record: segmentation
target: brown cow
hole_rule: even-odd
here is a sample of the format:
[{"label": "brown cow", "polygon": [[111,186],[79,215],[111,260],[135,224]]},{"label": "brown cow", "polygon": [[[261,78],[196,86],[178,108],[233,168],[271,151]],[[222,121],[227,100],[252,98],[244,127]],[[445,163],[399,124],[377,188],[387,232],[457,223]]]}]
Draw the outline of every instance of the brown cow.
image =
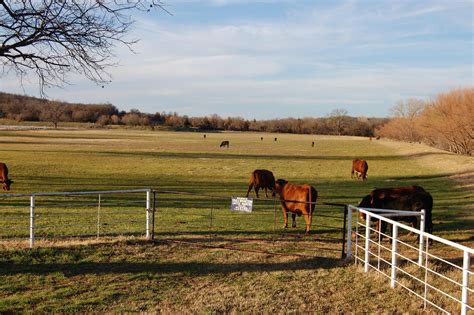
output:
[{"label": "brown cow", "polygon": [[14,182],[8,178],[8,169],[5,163],[0,162],[0,181],[3,185],[3,190],[9,191],[10,189],[10,185]]},{"label": "brown cow", "polygon": [[271,171],[263,169],[258,169],[253,171],[250,178],[249,185],[246,197],[248,198],[250,192],[253,187],[255,190],[256,197],[259,198],[258,192],[262,187],[265,191],[266,198],[267,197],[268,197],[267,193],[267,189],[270,189],[273,193],[275,186],[275,179],[273,174]]},{"label": "brown cow", "polygon": [[228,149],[229,148],[230,142],[227,140],[225,140],[221,142],[220,147],[225,147],[225,145]]},{"label": "brown cow", "polygon": [[362,180],[365,180],[367,176],[368,166],[367,162],[364,160],[360,160],[356,159],[352,161],[351,179],[352,178],[354,177],[354,173],[356,174],[357,178],[362,178]]},{"label": "brown cow", "polygon": [[309,234],[312,221],[312,216],[317,198],[317,192],[315,188],[308,184],[300,185],[295,185],[289,184],[285,179],[278,179],[275,184],[275,192],[279,195],[281,202],[284,220],[284,228],[288,228],[288,212],[292,212],[292,227],[296,227],[296,220],[295,222],[296,215],[300,216],[303,215],[305,220],[306,226],[305,233]]}]

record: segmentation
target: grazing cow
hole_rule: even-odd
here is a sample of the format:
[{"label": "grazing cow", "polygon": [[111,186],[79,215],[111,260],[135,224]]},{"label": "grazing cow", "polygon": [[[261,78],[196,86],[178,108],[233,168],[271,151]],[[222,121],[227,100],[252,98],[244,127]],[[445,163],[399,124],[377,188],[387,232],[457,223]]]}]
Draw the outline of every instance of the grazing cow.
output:
[{"label": "grazing cow", "polygon": [[380,138],[382,137],[378,136],[377,135],[376,140],[380,140]]},{"label": "grazing cow", "polygon": [[292,227],[296,227],[296,223],[295,219],[296,215],[300,216],[303,215],[305,220],[306,226],[305,233],[309,234],[312,221],[312,216],[317,198],[317,192],[315,188],[308,184],[300,185],[295,185],[289,184],[285,179],[278,179],[275,183],[275,191],[280,197],[282,207],[284,222],[284,228],[288,228],[288,212],[292,212]]},{"label": "grazing cow", "polygon": [[204,134],[203,136],[204,140],[206,138],[206,134]]},{"label": "grazing cow", "polygon": [[312,141],[312,147],[314,147],[314,141]]},{"label": "grazing cow", "polygon": [[9,191],[10,189],[10,185],[14,182],[8,178],[8,169],[5,163],[0,162],[0,181],[3,185],[3,190]]},{"label": "grazing cow", "polygon": [[260,141],[263,141],[263,137],[259,138],[262,140]]},{"label": "grazing cow", "polygon": [[277,141],[277,137],[276,138],[275,136],[274,141]]},{"label": "grazing cow", "polygon": [[257,198],[259,198],[258,191],[263,188],[265,192],[266,197],[268,197],[267,193],[267,189],[270,189],[273,193],[275,186],[275,179],[273,174],[271,171],[263,169],[259,169],[261,170],[254,170],[251,175],[249,183],[249,185],[246,197],[248,198],[250,192],[253,187]]},{"label": "grazing cow", "polygon": [[362,180],[365,180],[367,176],[368,166],[367,162],[364,160],[360,160],[356,159],[352,161],[351,179],[352,177],[353,179],[355,173],[357,178],[362,178]]},{"label": "grazing cow", "polygon": [[225,140],[221,142],[220,147],[225,147],[225,145],[228,149],[229,148],[230,142],[227,140]]},{"label": "grazing cow", "polygon": [[[432,196],[421,187],[419,186],[402,186],[404,187],[374,189],[371,193],[363,198],[358,207],[368,208],[389,209],[397,210],[418,211],[425,209],[425,231],[431,233],[433,232],[432,213],[433,201]],[[419,229],[420,223],[420,216],[413,216],[399,217],[398,216],[390,219],[411,223],[413,227]],[[383,222],[380,231],[385,233],[387,223]],[[361,214],[361,219],[365,219],[365,215]]]}]

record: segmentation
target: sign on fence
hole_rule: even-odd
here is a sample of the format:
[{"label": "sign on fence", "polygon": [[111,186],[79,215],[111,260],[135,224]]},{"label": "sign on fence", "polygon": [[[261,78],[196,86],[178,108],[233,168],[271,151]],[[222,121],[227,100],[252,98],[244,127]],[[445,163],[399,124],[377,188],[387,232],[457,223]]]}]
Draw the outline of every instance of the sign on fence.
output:
[{"label": "sign on fence", "polygon": [[231,208],[232,211],[239,211],[248,212],[252,212],[253,203],[253,199],[246,198],[240,197],[232,197]]}]

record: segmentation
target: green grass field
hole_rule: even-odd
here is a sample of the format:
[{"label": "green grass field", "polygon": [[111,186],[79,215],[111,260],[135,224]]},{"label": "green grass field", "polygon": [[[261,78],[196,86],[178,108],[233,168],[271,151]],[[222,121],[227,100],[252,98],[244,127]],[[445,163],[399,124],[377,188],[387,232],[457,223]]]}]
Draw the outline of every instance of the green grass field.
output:
[{"label": "green grass field", "polygon": [[[156,242],[144,241],[144,193],[126,196],[102,196],[100,239],[59,239],[54,236],[96,235],[97,229],[97,197],[54,198],[38,198],[37,223],[44,228],[37,230],[38,236],[56,238],[37,241],[40,248],[27,250],[28,198],[0,198],[0,255],[0,312],[37,311],[46,312],[123,311],[150,311],[203,313],[226,312],[360,311],[377,312],[422,312],[422,304],[401,290],[391,290],[385,280],[372,274],[364,274],[356,267],[340,260],[340,219],[318,217],[318,213],[342,218],[342,211],[338,207],[318,206],[315,214],[313,232],[309,237],[302,237],[304,226],[302,217],[297,219],[297,229],[283,229],[281,213],[275,200],[256,201],[254,214],[230,213],[230,196],[245,196],[251,170],[262,168],[272,170],[276,177],[296,183],[311,183],[318,191],[320,202],[356,203],[373,188],[415,184],[423,186],[434,198],[433,222],[435,234],[471,247],[474,243],[473,195],[467,184],[453,180],[453,175],[474,171],[474,158],[456,156],[415,144],[403,144],[352,137],[241,133],[208,133],[205,140],[202,133],[159,132],[128,130],[76,130],[0,131],[2,161],[8,165],[13,184],[11,193],[150,188],[210,195],[214,197],[157,193],[155,226]],[[363,158],[369,162],[368,181],[362,182],[349,178],[352,158]],[[230,140],[230,148],[218,148],[222,140]],[[53,205],[74,202],[76,206],[67,208]],[[20,228],[1,231],[2,226]],[[112,205],[116,201],[130,204]]]}]

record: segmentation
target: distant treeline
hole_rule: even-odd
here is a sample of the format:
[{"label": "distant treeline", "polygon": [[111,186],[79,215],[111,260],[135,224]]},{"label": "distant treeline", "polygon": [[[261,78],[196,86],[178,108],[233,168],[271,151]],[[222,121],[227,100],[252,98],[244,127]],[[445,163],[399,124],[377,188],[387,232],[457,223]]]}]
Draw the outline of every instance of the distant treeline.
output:
[{"label": "distant treeline", "polygon": [[346,110],[336,110],[326,117],[316,118],[292,118],[261,120],[249,120],[239,117],[231,117],[223,118],[215,114],[203,117],[190,117],[174,113],[158,112],[153,114],[143,113],[138,110],[122,111],[111,104],[77,104],[40,99],[31,97],[4,93],[0,93],[0,117],[20,121],[35,121],[50,122],[56,126],[62,122],[73,122],[94,123],[101,126],[112,125],[143,126],[154,128],[158,126],[164,126],[171,129],[182,130],[190,129],[207,131],[214,130],[250,131],[307,134],[322,134],[368,136],[374,136],[376,130],[390,120],[386,118],[357,118],[348,116]]}]

